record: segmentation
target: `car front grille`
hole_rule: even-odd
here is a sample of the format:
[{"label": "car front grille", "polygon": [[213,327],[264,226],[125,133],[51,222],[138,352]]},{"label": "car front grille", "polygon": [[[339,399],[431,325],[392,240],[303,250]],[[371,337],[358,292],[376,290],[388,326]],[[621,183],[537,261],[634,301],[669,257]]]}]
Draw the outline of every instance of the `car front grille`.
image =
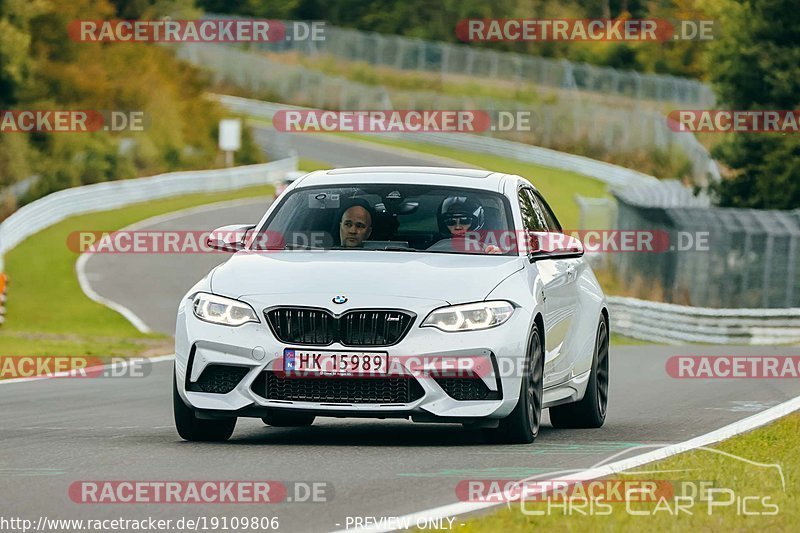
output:
[{"label": "car front grille", "polygon": [[400,342],[409,330],[414,318],[413,314],[397,310],[351,310],[338,317],[325,309],[294,307],[282,307],[264,311],[264,313],[271,330],[278,340],[289,344],[316,345],[323,346],[338,342],[346,346],[390,346]]},{"label": "car front grille", "polygon": [[[416,379],[399,377],[395,378],[361,377],[339,378],[320,377],[314,378],[284,377],[271,372],[265,372],[266,378],[254,381],[253,391],[269,400],[299,401],[360,404],[365,403],[398,404],[416,401],[424,395],[424,391]],[[263,384],[266,390],[255,390]]]},{"label": "car front grille", "polygon": [[336,331],[338,325],[333,315],[322,309],[304,308],[280,308],[264,312],[273,333],[281,342],[309,345],[328,345],[334,342],[337,336]]},{"label": "car front grille", "polygon": [[187,382],[187,390],[194,392],[200,392],[221,394],[225,394],[233,390],[250,370],[246,367],[227,365],[220,365],[214,364],[206,367],[196,382]]},{"label": "car front grille", "polygon": [[492,399],[497,394],[490,394],[492,393],[481,378],[442,377],[434,378],[438,385],[452,398],[459,401]]}]

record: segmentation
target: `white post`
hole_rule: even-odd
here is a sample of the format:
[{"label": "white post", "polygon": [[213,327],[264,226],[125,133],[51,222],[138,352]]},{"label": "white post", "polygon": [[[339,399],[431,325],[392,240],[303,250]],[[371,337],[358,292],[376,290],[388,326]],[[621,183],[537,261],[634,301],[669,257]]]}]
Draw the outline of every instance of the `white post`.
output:
[{"label": "white post", "polygon": [[219,124],[219,148],[225,152],[225,163],[226,167],[231,167],[234,163],[234,152],[240,149],[241,145],[241,121],[238,119],[222,119]]}]

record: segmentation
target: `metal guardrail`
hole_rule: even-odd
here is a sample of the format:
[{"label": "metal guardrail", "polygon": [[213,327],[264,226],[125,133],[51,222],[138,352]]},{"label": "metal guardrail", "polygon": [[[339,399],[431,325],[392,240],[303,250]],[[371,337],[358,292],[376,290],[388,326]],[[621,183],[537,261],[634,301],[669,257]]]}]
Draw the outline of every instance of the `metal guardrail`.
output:
[{"label": "metal guardrail", "polygon": [[[604,182],[613,187],[624,187],[635,184],[658,183],[657,178],[640,172],[589,158],[517,142],[464,133],[429,133],[423,132],[407,133],[386,132],[378,134],[364,134],[365,136],[376,135],[386,138],[433,144],[479,153],[485,153],[578,173]],[[301,107],[225,95],[212,96],[230,110],[252,116],[271,119],[277,111],[289,109],[309,109]]]},{"label": "metal guardrail", "polygon": [[[231,190],[277,180],[287,172],[298,169],[295,156],[266,164],[216,170],[173,173],[144,178],[95,184],[56,192],[21,208],[0,225],[0,271],[2,271],[2,255],[29,236],[70,216],[111,209],[138,202],[189,193]],[[727,344],[791,344],[800,342],[800,309],[722,309],[698,308],[613,296],[608,299],[615,332],[645,341],[670,343],[697,342]],[[577,172],[616,186],[622,186],[656,180],[650,176],[628,169],[582,157],[512,142],[464,134],[454,135],[417,133],[413,134],[396,134],[398,138],[426,142],[484,153],[492,153],[519,160]],[[223,104],[237,111],[270,119],[276,110],[294,107],[227,96],[216,96]]]},{"label": "metal guardrail", "polygon": [[[210,71],[217,82],[236,85],[273,100],[321,109],[345,110],[360,109],[430,109],[502,111],[531,114],[530,131],[516,132],[514,140],[533,146],[560,149],[568,145],[585,149],[591,147],[593,153],[610,157],[655,150],[670,157],[686,158],[690,164],[689,172],[695,185],[704,186],[720,180],[719,168],[708,152],[692,133],[672,131],[663,115],[652,110],[571,97],[560,98],[554,101],[530,103],[477,95],[453,95],[432,91],[408,90],[361,83],[298,65],[282,63],[267,55],[218,43],[182,43],[176,47],[178,57]],[[508,141],[507,132],[489,130],[482,133],[483,138],[497,137]]]},{"label": "metal guardrail", "polygon": [[[459,76],[500,78],[515,83],[528,83],[565,90],[599,93],[627,98],[637,101],[649,101],[675,103],[703,108],[712,108],[715,102],[715,96],[710,86],[697,80],[669,75],[646,73],[557,59],[477,47],[467,44],[455,44],[333,26],[327,22],[324,27],[324,40],[318,41],[291,36],[292,21],[284,21],[287,29],[287,39],[271,42],[251,43],[253,48],[275,52],[293,52],[311,56],[327,55],[342,60],[359,62],[401,70]],[[205,13],[204,18],[215,19],[242,19],[234,15]]]},{"label": "metal guardrail", "polygon": [[614,322],[614,332],[641,340],[680,344],[691,342],[718,344],[736,344],[759,345],[792,344],[800,343],[800,308],[762,309],[723,309],[701,308],[647,301],[625,297],[608,297],[610,312]]},{"label": "metal guardrail", "polygon": [[712,107],[716,99],[710,86],[697,80],[661,74],[649,74],[557,59],[478,48],[464,44],[454,44],[327,26],[325,27],[325,42],[296,41],[258,44],[267,49],[279,48],[310,54],[329,54],[337,58],[406,70],[423,71],[477,77],[503,78],[517,83],[524,82],[576,91],[597,92],[607,95],[616,95],[634,99],[695,105],[704,108]]},{"label": "metal guardrail", "polygon": [[[716,344],[792,344],[800,342],[800,309],[724,309],[691,307],[643,300],[633,298],[612,296],[608,298],[615,332],[646,341],[672,343],[698,342]],[[495,154],[513,159],[576,172],[601,181],[611,186],[625,188],[634,185],[650,184],[661,185],[661,181],[651,176],[611,164],[565,153],[504,140],[466,134],[405,133],[401,134],[380,133],[381,136],[442,145],[474,152]],[[232,110],[248,115],[271,119],[276,111],[283,109],[304,109],[300,107],[215,94],[216,99]]]},{"label": "metal guardrail", "polygon": [[0,272],[3,271],[3,255],[26,238],[70,216],[108,210],[135,203],[185,194],[233,190],[261,184],[274,183],[288,172],[297,170],[297,156],[287,158],[263,164],[221,169],[169,173],[149,177],[107,182],[71,188],[55,192],[22,207],[0,224]]}]

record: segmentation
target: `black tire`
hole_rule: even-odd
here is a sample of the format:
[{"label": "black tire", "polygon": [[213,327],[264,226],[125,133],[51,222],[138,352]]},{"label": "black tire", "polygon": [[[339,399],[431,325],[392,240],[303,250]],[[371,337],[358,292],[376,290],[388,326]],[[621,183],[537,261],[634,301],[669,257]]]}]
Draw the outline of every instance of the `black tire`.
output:
[{"label": "black tire", "polygon": [[282,412],[272,412],[262,418],[264,424],[275,427],[304,427],[312,425],[316,417],[314,415],[302,413]]},{"label": "black tire", "polygon": [[181,438],[188,441],[201,441],[208,442],[228,440],[233,433],[237,420],[236,416],[229,419],[213,420],[198,419],[192,409],[186,405],[178,393],[175,374],[173,372],[173,412],[176,429]]},{"label": "black tire", "polygon": [[508,444],[528,444],[533,442],[538,435],[541,422],[543,390],[543,376],[544,360],[542,343],[538,325],[535,325],[531,335],[530,345],[523,378],[521,382],[519,400],[513,411],[505,418],[500,421],[499,427],[484,430],[485,435],[493,442]]},{"label": "black tire", "polygon": [[572,403],[550,408],[549,412],[552,425],[557,428],[600,428],[604,423],[607,411],[609,376],[609,343],[608,328],[604,318],[601,318],[597,332],[591,373],[586,392],[582,400]]}]

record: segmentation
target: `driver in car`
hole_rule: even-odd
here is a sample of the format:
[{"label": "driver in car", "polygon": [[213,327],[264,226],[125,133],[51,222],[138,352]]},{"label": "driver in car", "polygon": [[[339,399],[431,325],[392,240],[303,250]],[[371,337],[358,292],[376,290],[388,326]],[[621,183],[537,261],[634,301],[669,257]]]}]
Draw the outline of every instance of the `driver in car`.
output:
[{"label": "driver in car", "polygon": [[349,248],[354,248],[363,246],[363,242],[368,239],[372,232],[372,223],[373,219],[371,211],[368,204],[359,202],[345,210],[342,214],[339,226],[340,232],[340,240],[341,246]]}]

